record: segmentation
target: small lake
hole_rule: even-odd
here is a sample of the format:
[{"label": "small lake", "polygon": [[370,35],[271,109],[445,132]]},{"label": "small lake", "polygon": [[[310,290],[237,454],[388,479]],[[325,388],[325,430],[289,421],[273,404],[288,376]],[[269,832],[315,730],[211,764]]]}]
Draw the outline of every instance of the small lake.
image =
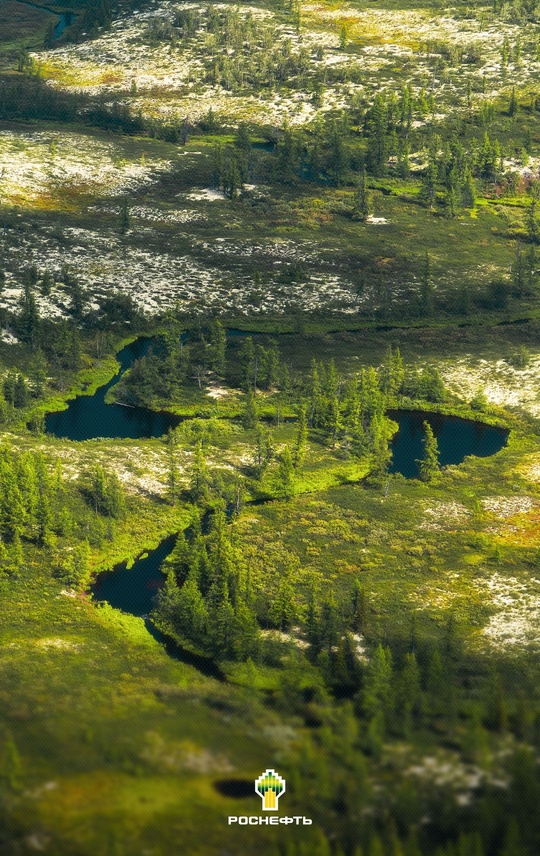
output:
[{"label": "small lake", "polygon": [[172,535],[162,541],[156,549],[149,551],[140,558],[136,559],[133,565],[128,569],[126,562],[120,564],[111,570],[99,574],[91,590],[95,601],[107,601],[110,605],[127,613],[140,617],[147,616],[152,609],[154,597],[165,581],[165,577],[160,569],[162,563],[174,547],[177,535]]},{"label": "small lake", "polygon": [[170,413],[153,411],[145,408],[105,403],[105,396],[109,389],[118,382],[120,376],[133,362],[146,354],[154,341],[150,338],[141,338],[123,348],[116,356],[121,366],[119,373],[92,395],[80,395],[68,402],[68,409],[47,414],[45,421],[46,432],[56,436],[76,441],[82,441],[97,438],[118,438],[135,439],[164,436],[171,427],[176,427],[182,419]]},{"label": "small lake", "polygon": [[[163,411],[153,411],[145,408],[105,403],[105,397],[109,389],[117,383],[121,375],[133,362],[146,354],[156,340],[148,337],[141,337],[121,350],[116,357],[120,365],[119,373],[92,395],[80,395],[69,402],[66,410],[49,413],[45,421],[46,431],[56,436],[76,441],[98,438],[136,439],[161,437],[182,422],[182,417]],[[506,443],[509,431],[477,421],[423,411],[388,411],[388,416],[398,423],[399,429],[391,444],[393,455],[390,471],[402,473],[407,478],[418,477],[417,460],[423,456],[423,421],[429,421],[438,442],[441,466],[461,463],[469,455],[484,457],[496,454]],[[243,335],[242,331],[228,330],[228,336]]]},{"label": "small lake", "polygon": [[53,35],[53,39],[55,40],[59,38],[67,28],[73,24],[75,20],[75,15],[71,12],[64,12],[60,14],[60,18],[54,28]]},{"label": "small lake", "polygon": [[507,430],[471,420],[441,414],[418,411],[388,411],[388,416],[399,424],[399,429],[391,444],[393,455],[390,472],[398,472],[411,479],[418,476],[417,460],[422,458],[424,449],[423,442],[424,435],[423,424],[425,420],[430,424],[439,446],[439,462],[441,466],[460,464],[469,455],[484,457],[493,455],[505,446],[508,436]]},{"label": "small lake", "polygon": [[[136,439],[144,437],[160,437],[182,420],[171,414],[113,404],[105,405],[105,394],[118,380],[122,372],[129,368],[133,362],[146,354],[155,340],[143,337],[125,347],[116,355],[121,369],[108,383],[89,396],[80,395],[70,402],[66,410],[49,414],[46,419],[46,430],[58,436],[80,441],[99,437]],[[480,422],[436,413],[403,411],[388,411],[388,416],[398,423],[399,429],[391,444],[393,455],[390,472],[401,473],[408,478],[418,477],[417,460],[423,456],[424,421],[428,421],[438,442],[441,466],[460,463],[469,455],[484,457],[495,454],[506,444],[509,431]],[[160,567],[174,547],[177,535],[172,535],[162,541],[157,548],[136,559],[130,568],[125,561],[109,571],[99,574],[91,589],[95,602],[106,601],[113,607],[136,616],[146,618],[151,612],[156,594],[166,580]],[[185,652],[155,629],[151,622],[146,620],[147,629],[156,639],[165,644],[171,655],[191,663],[217,677],[221,677],[219,671],[208,661]]]},{"label": "small lake", "polygon": [[75,22],[77,16],[72,11],[60,12],[54,11],[47,6],[35,3],[28,0],[18,0],[24,4],[48,13],[58,18],[53,30],[53,40],[57,40],[64,32],[68,28]]}]

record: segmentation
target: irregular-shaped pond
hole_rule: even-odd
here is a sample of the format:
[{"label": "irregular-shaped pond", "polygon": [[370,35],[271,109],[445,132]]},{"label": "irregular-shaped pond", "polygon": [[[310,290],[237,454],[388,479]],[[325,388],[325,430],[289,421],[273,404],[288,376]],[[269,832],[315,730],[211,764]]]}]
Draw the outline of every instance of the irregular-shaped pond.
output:
[{"label": "irregular-shaped pond", "polygon": [[423,424],[426,420],[431,426],[439,446],[439,462],[441,466],[459,464],[469,455],[484,457],[492,455],[499,451],[507,442],[508,430],[488,425],[484,423],[442,414],[419,411],[399,411],[389,411],[387,415],[399,424],[399,429],[391,444],[393,456],[390,471],[402,473],[406,478],[414,478],[418,476],[418,467],[417,460],[422,458],[424,449],[423,444],[424,433]]},{"label": "irregular-shaped pond", "polygon": [[68,402],[68,409],[47,414],[45,422],[46,431],[59,437],[80,441],[101,437],[106,438],[121,438],[136,439],[162,436],[172,427],[176,427],[182,419],[170,413],[153,411],[145,408],[105,403],[105,397],[109,389],[118,382],[120,374],[130,367],[133,362],[146,354],[154,341],[149,338],[141,338],[123,348],[116,356],[121,366],[119,373],[92,395],[80,395]]}]

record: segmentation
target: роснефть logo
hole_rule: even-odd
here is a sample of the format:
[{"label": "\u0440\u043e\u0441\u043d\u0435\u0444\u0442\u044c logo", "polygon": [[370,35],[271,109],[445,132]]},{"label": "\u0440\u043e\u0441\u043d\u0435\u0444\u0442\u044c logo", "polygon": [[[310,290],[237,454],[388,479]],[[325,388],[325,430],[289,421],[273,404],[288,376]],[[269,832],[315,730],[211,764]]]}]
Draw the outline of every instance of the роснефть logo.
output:
[{"label": "\u0440\u043e\u0441\u043d\u0435\u0444\u0442\u044c logo", "polygon": [[263,803],[262,808],[266,811],[278,811],[278,799],[285,791],[285,780],[272,769],[267,769],[255,782],[255,791],[261,798]]}]

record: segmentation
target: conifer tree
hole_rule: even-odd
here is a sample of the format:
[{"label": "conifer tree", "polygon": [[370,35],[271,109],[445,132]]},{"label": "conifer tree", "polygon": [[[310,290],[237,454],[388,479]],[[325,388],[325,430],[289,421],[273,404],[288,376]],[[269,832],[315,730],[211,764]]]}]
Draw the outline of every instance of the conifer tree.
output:
[{"label": "conifer tree", "polygon": [[226,354],[226,332],[221,322],[217,320],[211,325],[210,334],[211,360],[211,369],[218,375],[222,376],[225,370]]},{"label": "conifer tree", "polygon": [[199,504],[203,503],[207,500],[209,484],[206,461],[201,440],[199,440],[195,450],[190,476],[190,493],[194,502]]},{"label": "conifer tree", "polygon": [[7,735],[0,750],[0,781],[10,790],[15,791],[19,789],[20,785],[20,778],[22,770],[22,765],[20,756],[16,745],[11,735]]},{"label": "conifer tree", "polygon": [[294,481],[294,466],[290,448],[287,446],[281,451],[277,476],[277,489],[279,494],[288,499],[293,493]]},{"label": "conifer tree", "polygon": [[255,396],[253,390],[250,388],[247,393],[242,414],[242,423],[245,429],[249,430],[254,428],[257,426],[258,416]]},{"label": "conifer tree", "polygon": [[430,482],[436,477],[439,472],[439,453],[438,444],[428,421],[423,422],[424,436],[424,454],[422,459],[418,461],[419,469],[419,476],[422,481]]},{"label": "conifer tree", "polygon": [[381,840],[378,835],[374,835],[371,840],[368,852],[369,856],[385,856],[383,846]]},{"label": "conifer tree", "polygon": [[131,224],[131,220],[128,201],[127,197],[124,197],[121,203],[120,208],[119,222],[120,234],[125,235],[128,231]]},{"label": "conifer tree", "polygon": [[365,168],[362,168],[358,181],[355,193],[352,214],[354,220],[365,221],[371,212],[370,207],[370,199],[366,183],[366,173]]},{"label": "conifer tree", "polygon": [[292,455],[293,465],[295,469],[298,469],[302,463],[305,455],[308,434],[307,413],[307,408],[304,402],[302,403],[298,411],[298,422]]},{"label": "conifer tree", "polygon": [[272,601],[269,611],[269,620],[282,631],[288,630],[291,624],[296,619],[295,593],[289,575],[285,574],[280,580],[277,592]]},{"label": "conifer tree", "polygon": [[239,355],[242,372],[243,387],[246,392],[254,387],[255,355],[255,350],[252,337],[246,337],[241,347]]},{"label": "conifer tree", "polygon": [[41,348],[38,348],[33,356],[30,368],[30,378],[32,385],[32,393],[35,398],[41,398],[43,395],[47,379],[47,361]]},{"label": "conifer tree", "polygon": [[469,168],[467,168],[465,173],[463,186],[462,189],[462,203],[465,208],[474,209],[476,206],[476,190],[472,174]]},{"label": "conifer tree", "polygon": [[86,482],[85,489],[90,500],[97,513],[114,518],[122,518],[125,508],[125,498],[123,488],[117,475],[113,472],[108,472],[98,463],[85,476]]},{"label": "conifer tree", "polygon": [[20,373],[18,373],[15,378],[13,394],[13,403],[16,408],[22,408],[27,407],[29,395],[27,384],[24,376]]},{"label": "conifer tree", "polygon": [[167,436],[168,486],[168,497],[171,505],[175,505],[178,499],[179,490],[178,475],[178,471],[177,448],[178,442],[176,434],[173,429],[169,429]]},{"label": "conifer tree", "polygon": [[354,582],[352,596],[352,607],[351,628],[357,633],[365,634],[367,629],[368,617],[368,605],[366,592],[364,587],[357,578]]},{"label": "conifer tree", "polygon": [[363,708],[368,716],[373,716],[380,711],[385,716],[390,713],[393,702],[393,677],[392,656],[389,648],[379,645],[375,651],[371,660],[366,670],[362,698]]}]

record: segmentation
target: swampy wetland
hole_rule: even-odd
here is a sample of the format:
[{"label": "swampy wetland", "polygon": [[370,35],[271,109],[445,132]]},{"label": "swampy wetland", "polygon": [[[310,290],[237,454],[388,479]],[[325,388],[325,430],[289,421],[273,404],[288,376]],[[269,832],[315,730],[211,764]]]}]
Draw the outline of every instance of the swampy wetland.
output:
[{"label": "swampy wetland", "polygon": [[[248,856],[536,856],[540,850],[540,707],[538,654],[540,633],[540,177],[540,13],[536,3],[346,2],[183,3],[172,0],[28,3],[0,0],[0,853],[63,856]],[[230,826],[227,817],[261,812],[253,781],[271,767],[288,782],[278,814],[313,818],[312,825]]]}]

